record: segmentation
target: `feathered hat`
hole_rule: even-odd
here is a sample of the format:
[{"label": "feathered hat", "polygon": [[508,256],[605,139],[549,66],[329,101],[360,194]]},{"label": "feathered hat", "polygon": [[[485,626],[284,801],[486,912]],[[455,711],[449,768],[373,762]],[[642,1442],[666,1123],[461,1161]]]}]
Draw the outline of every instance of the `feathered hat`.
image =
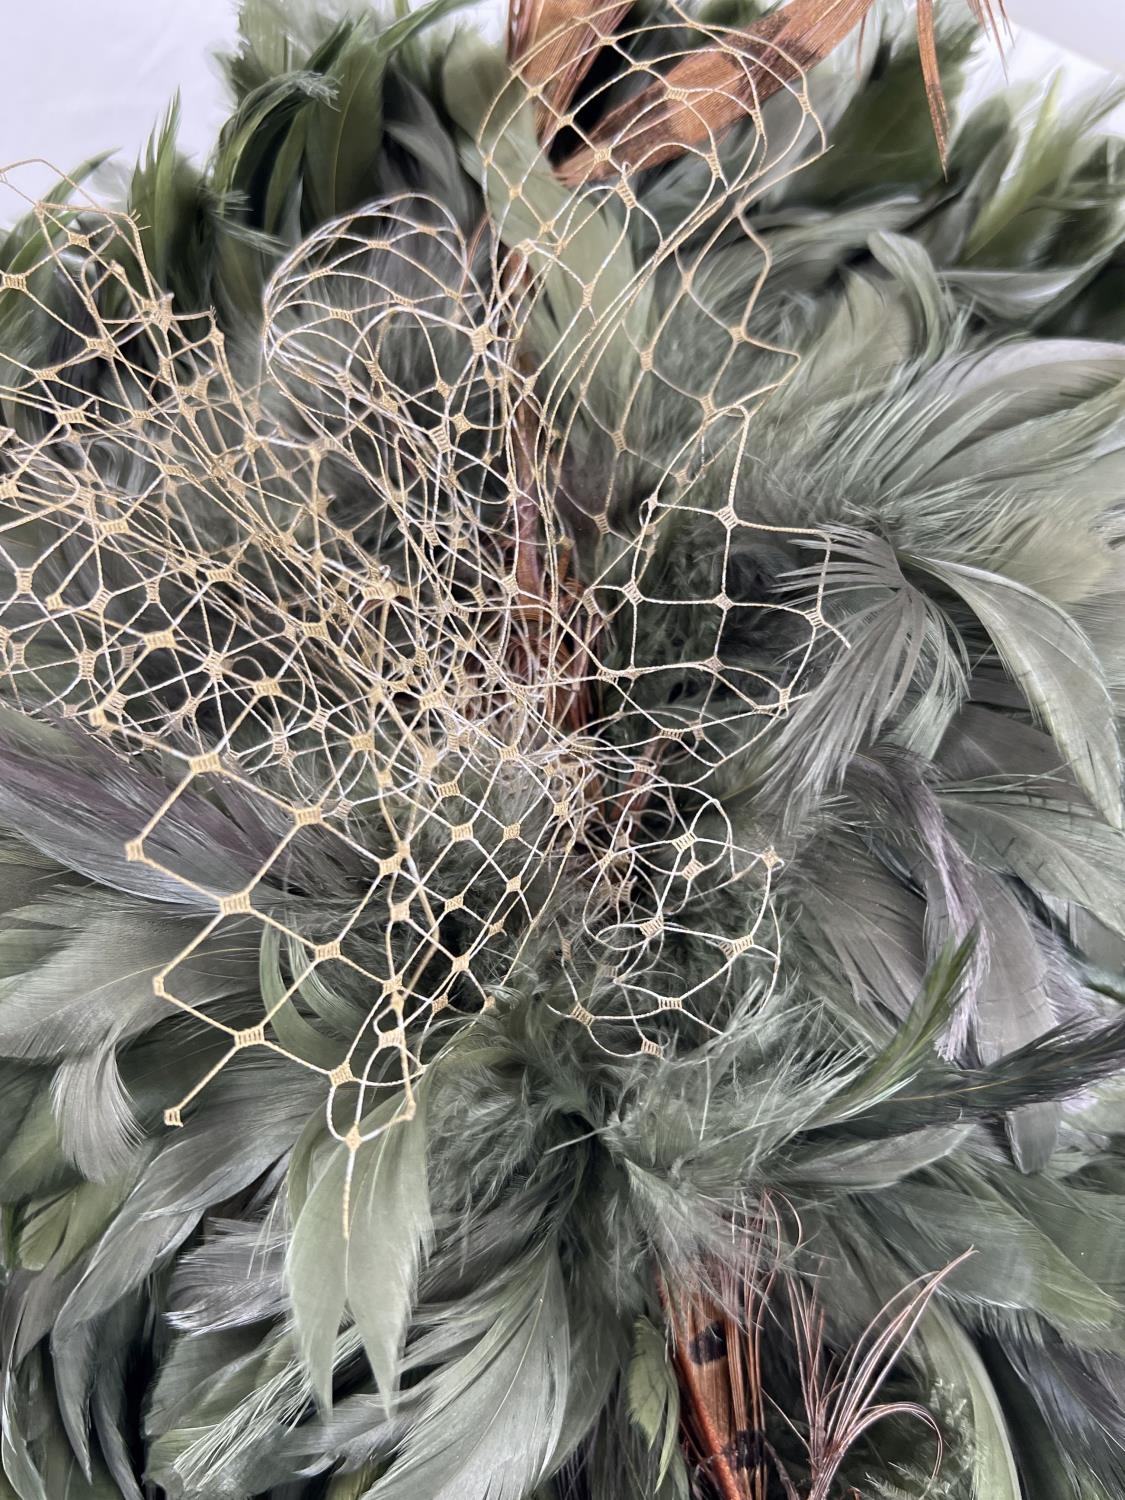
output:
[{"label": "feathered hat", "polygon": [[1003,88],[958,109],[987,0],[962,14],[918,0],[916,30],[865,0],[514,4],[504,45],[440,28],[449,0],[381,20],[364,11],[246,0],[228,73],[235,107],[203,172],[177,154],[173,111],[114,212],[85,198],[79,173],[0,238],[0,1166],[4,1260],[0,1496],[62,1500],[1118,1500],[1125,1485],[1125,848],[1117,716],[1125,705],[1125,229],[1119,142],[1098,125],[1114,100]]}]

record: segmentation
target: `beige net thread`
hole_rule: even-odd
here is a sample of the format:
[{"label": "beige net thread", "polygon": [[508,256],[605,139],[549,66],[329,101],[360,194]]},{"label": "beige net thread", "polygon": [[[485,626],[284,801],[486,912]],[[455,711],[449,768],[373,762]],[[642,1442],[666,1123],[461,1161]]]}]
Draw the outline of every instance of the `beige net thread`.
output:
[{"label": "beige net thread", "polygon": [[[723,636],[739,612],[789,607],[727,594],[731,550],[770,529],[754,525],[747,471],[755,409],[793,364],[776,358],[759,389],[732,389],[741,352],[759,345],[751,332],[756,292],[731,325],[708,302],[706,256],[733,228],[753,238],[744,210],[808,137],[808,100],[793,88],[795,126],[780,147],[761,130],[736,157],[710,136],[690,152],[692,203],[672,226],[647,214],[620,173],[572,194],[544,164],[509,149],[529,118],[524,101],[498,103],[482,132],[481,171],[494,222],[468,238],[436,201],[399,197],[322,227],[278,268],[267,289],[259,368],[235,370],[214,320],[178,316],[145,267],[137,227],[122,215],[39,204],[44,243],[0,290],[45,312],[48,281],[64,355],[54,367],[7,365],[4,399],[20,430],[0,430],[0,641],[7,697],[31,715],[75,720],[124,755],[157,759],[171,789],[127,856],[186,885],[212,917],[157,981],[157,993],[226,1037],[225,1052],[165,1114],[169,1124],[243,1048],[269,1048],[324,1076],[330,1129],[355,1151],[383,1087],[414,1089],[445,1013],[484,1009],[518,985],[533,948],[556,955],[544,999],[612,1052],[660,1053],[670,1010],[713,1030],[714,997],[747,953],[775,974],[781,949],[771,901],[774,851],[742,848],[710,787],[717,771],[799,697],[801,670],[827,627],[818,609],[790,610],[798,644],[777,675],[733,671],[723,660]],[[198,797],[250,807],[273,845],[241,885],[206,890],[159,856],[161,826],[189,817]],[[229,922],[262,924],[262,1005],[238,1027],[195,1008],[177,992],[177,968]],[[704,596],[651,563],[679,521],[714,537],[714,587]],[[686,610],[711,633],[706,650],[689,662],[652,662],[646,633],[655,617]],[[311,924],[299,898],[304,840],[350,874],[350,900],[331,892]],[[751,918],[741,932],[709,930],[691,896],[704,875],[709,891],[749,881]],[[641,416],[664,401],[696,412],[691,438],[663,456],[640,450]],[[346,1047],[314,1025],[342,982],[369,1004]],[[712,955],[708,971],[680,984],[661,953],[685,933]],[[678,39],[653,33],[639,83],[667,69]],[[547,78],[530,89],[542,135],[583,132],[570,115],[543,132]],[[705,688],[675,703],[660,689],[673,665]],[[685,369],[672,336],[686,309],[699,357]],[[708,492],[711,475],[725,475],[723,504]],[[567,532],[590,538],[582,561]]]}]

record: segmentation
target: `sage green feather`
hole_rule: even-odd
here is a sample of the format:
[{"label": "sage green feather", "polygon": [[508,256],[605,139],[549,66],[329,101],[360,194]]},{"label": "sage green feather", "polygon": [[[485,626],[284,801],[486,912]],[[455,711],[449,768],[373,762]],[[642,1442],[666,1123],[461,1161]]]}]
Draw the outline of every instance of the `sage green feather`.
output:
[{"label": "sage green feather", "polygon": [[433,1239],[426,1160],[425,1088],[416,1097],[414,1114],[408,1119],[388,1126],[380,1136],[358,1151],[349,1199],[350,1212],[345,1268],[347,1299],[379,1389],[391,1405],[404,1340],[416,1296],[420,1263]]},{"label": "sage green feather", "polygon": [[[0,237],[0,1500],[729,1500],[733,1492],[798,1500],[1110,1500],[1125,1493],[1125,905],[1120,719],[1125,711],[1125,195],[1109,85],[1079,99],[997,83],[969,110],[980,58],[963,16],[939,5],[936,47],[951,117],[945,170],[929,118],[925,46],[890,8],[872,10],[864,43],[813,68],[805,105],[787,88],[705,137],[793,19],[756,0],[608,12],[561,80],[450,19],[456,0],[380,14],[357,2],[242,0],[226,124],[202,167],[180,154],[173,104],[109,218],[77,192],[100,158]],[[624,176],[576,180],[573,154],[632,101],[660,154]],[[551,6],[515,8],[537,45]],[[565,95],[557,131],[542,132],[544,100]]]}]

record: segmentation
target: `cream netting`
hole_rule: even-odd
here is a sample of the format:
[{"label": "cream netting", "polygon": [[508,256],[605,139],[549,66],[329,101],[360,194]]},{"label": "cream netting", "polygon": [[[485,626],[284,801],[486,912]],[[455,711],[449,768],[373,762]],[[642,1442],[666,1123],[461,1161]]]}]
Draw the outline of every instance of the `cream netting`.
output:
[{"label": "cream netting", "polygon": [[[442,1013],[487,1008],[518,982],[532,949],[555,955],[543,997],[608,1048],[658,1052],[673,1010],[706,1028],[725,979],[748,952],[776,973],[780,939],[771,904],[773,850],[742,848],[708,787],[720,765],[800,696],[800,671],[827,626],[816,608],[793,608],[794,649],[776,674],[730,670],[722,638],[737,612],[788,607],[727,596],[727,558],[753,532],[745,476],[756,408],[795,361],[778,355],[760,389],[732,389],[739,352],[754,344],[754,297],[730,326],[711,310],[705,260],[762,185],[786,167],[810,114],[798,87],[792,135],[731,157],[707,121],[714,86],[699,90],[698,139],[682,159],[691,204],[673,225],[645,212],[604,144],[586,141],[594,180],[576,194],[519,143],[546,137],[552,75],[532,53],[528,104],[501,101],[485,123],[478,168],[492,220],[469,241],[440,203],[413,196],[377,204],[313,233],[271,276],[256,368],[243,369],[210,318],[181,318],[145,267],[137,226],[95,206],[36,206],[44,239],[0,290],[58,321],[59,364],[29,369],[7,358],[5,400],[18,428],[0,432],[3,669],[7,696],[29,714],[74,720],[125,756],[159,761],[170,791],[128,849],[128,858],[183,884],[213,916],[156,985],[171,1006],[193,1009],[176,988],[179,964],[229,922],[262,924],[262,1004],[239,1027],[197,1012],[230,1040],[223,1058],[166,1112],[169,1123],[242,1047],[269,1047],[324,1075],[333,1130],[354,1148],[365,1138],[377,1087],[405,1084],[406,1110]],[[250,810],[271,846],[242,884],[207,888],[165,853],[200,799]],[[654,559],[679,520],[714,535],[716,587],[704,597]],[[686,609],[709,642],[688,664],[654,660],[647,637],[654,618]],[[639,450],[640,414],[665,401],[696,412],[692,437],[667,456]],[[705,875],[709,892],[744,881],[754,893],[744,931],[711,930],[693,890]],[[314,1023],[341,982],[370,1001],[350,1044],[336,1047]],[[661,953],[686,930],[710,956],[708,971],[680,981]],[[337,887],[303,901],[304,849],[341,874]],[[677,36],[650,38],[643,75],[666,71]],[[686,664],[705,689],[677,697],[661,685]],[[698,359],[677,358],[675,327],[687,311]],[[748,83],[748,56],[730,49],[731,70]],[[714,505],[712,473],[725,475],[727,502]]]}]

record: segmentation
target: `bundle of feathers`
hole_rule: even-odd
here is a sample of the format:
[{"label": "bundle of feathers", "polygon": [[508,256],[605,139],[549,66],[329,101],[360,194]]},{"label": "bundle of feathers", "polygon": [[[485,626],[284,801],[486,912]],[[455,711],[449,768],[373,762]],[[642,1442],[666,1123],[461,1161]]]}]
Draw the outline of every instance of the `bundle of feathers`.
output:
[{"label": "bundle of feathers", "polygon": [[1120,1500],[1125,1480],[1125,850],[1117,715],[1125,711],[1125,181],[1103,93],[1063,108],[1055,91],[974,89],[988,6],[881,10],[869,0],[715,0],[703,9],[524,2],[495,46],[448,16],[448,0],[396,15],[244,0],[238,51],[225,61],[235,106],[204,171],[177,153],[174,111],[136,170],[122,211],[99,208],[77,175],[0,237],[0,1174],[4,1268],[0,1496],[69,1500]]}]

